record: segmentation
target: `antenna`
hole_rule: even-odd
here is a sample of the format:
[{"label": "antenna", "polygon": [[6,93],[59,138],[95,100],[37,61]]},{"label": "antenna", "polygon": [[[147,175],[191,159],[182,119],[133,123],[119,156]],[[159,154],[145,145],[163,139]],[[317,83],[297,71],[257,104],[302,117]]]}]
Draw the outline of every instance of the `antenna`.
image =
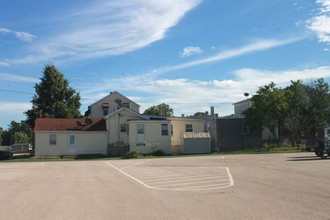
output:
[{"label": "antenna", "polygon": [[82,124],[80,121],[76,121],[76,125],[79,127],[83,125]]},{"label": "antenna", "polygon": [[86,124],[88,125],[92,124],[92,119],[88,118],[86,118],[85,121]]}]

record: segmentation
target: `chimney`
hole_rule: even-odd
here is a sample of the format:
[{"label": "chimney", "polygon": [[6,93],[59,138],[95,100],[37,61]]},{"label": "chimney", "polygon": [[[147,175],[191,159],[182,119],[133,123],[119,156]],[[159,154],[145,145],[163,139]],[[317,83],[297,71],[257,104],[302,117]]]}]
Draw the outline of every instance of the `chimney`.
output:
[{"label": "chimney", "polygon": [[210,109],[211,111],[211,116],[215,115],[214,114],[214,107],[212,105]]}]

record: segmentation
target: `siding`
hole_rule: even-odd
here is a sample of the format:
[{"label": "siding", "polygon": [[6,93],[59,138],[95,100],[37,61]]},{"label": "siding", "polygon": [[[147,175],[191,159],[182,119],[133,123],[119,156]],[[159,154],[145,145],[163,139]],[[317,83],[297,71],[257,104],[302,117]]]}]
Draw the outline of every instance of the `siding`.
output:
[{"label": "siding", "polygon": [[[76,137],[76,155],[81,154],[102,154],[107,155],[107,132],[89,132],[73,131],[71,132],[36,132],[36,136],[35,145],[36,146],[35,153],[36,156],[54,156],[69,155],[69,134],[74,134]],[[56,134],[56,145],[49,145],[49,134]]]}]

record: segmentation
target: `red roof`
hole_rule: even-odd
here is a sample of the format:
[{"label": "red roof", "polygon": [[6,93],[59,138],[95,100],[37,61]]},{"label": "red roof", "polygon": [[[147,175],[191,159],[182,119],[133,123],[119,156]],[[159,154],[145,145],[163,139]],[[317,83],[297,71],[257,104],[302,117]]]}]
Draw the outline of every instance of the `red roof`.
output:
[{"label": "red roof", "polygon": [[51,118],[37,118],[35,122],[34,132],[35,131],[65,131],[74,130],[78,131],[82,130],[87,131],[106,131],[106,127],[105,120],[101,118],[92,118],[91,120],[91,124],[87,125],[85,121],[85,118],[71,118],[67,119]]}]

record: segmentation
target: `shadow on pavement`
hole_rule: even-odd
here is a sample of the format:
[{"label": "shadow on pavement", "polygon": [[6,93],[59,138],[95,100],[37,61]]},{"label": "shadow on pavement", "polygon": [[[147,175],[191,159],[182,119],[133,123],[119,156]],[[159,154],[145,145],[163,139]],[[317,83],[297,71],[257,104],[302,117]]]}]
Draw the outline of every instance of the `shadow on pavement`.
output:
[{"label": "shadow on pavement", "polygon": [[310,156],[302,156],[292,157],[288,157],[288,160],[286,161],[312,161],[325,160],[329,160],[330,158],[326,158],[322,159],[323,158],[317,157],[315,154],[314,156],[312,155]]}]

